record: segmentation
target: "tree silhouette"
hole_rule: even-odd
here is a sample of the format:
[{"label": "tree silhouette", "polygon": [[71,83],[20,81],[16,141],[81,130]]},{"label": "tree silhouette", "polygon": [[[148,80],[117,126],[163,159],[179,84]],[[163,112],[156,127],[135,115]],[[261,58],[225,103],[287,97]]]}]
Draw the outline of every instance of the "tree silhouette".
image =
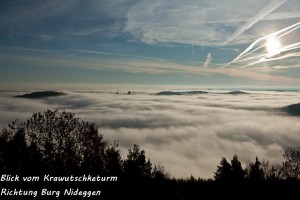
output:
[{"label": "tree silhouette", "polygon": [[12,173],[23,174],[25,169],[27,168],[27,164],[28,154],[26,142],[24,136],[24,134],[19,130],[8,143],[5,156],[6,164],[6,172],[8,173]]},{"label": "tree silhouette", "polygon": [[283,169],[283,176],[288,179],[300,179],[300,147],[296,148],[287,148],[283,156],[285,160],[282,167]]},{"label": "tree silhouette", "polygon": [[1,154],[4,152],[5,156],[1,155],[1,161],[5,160],[6,165],[11,169],[15,168],[14,171],[18,171],[20,165],[24,170],[26,165],[20,163],[30,163],[35,165],[30,167],[31,170],[43,170],[48,173],[56,173],[71,174],[88,172],[89,174],[104,173],[112,167],[109,163],[110,156],[105,154],[114,154],[115,163],[121,163],[120,151],[116,149],[118,146],[109,146],[107,141],[103,141],[103,136],[99,133],[95,127],[87,122],[75,117],[73,113],[55,110],[48,110],[42,113],[34,113],[31,118],[23,122],[16,121],[10,124],[7,129],[3,129],[1,135],[0,143],[6,143],[6,151],[2,150],[5,145],[2,148]]},{"label": "tree silhouette", "polygon": [[151,163],[149,159],[147,161],[146,159],[145,152],[144,150],[140,150],[140,148],[138,145],[134,144],[133,148],[130,148],[128,153],[127,158],[124,162],[124,170],[125,176],[132,178],[140,178],[151,177],[152,164]]},{"label": "tree silhouette", "polygon": [[232,167],[228,161],[223,157],[221,160],[220,165],[217,166],[217,171],[215,173],[215,180],[218,181],[227,181],[231,180],[231,175]]},{"label": "tree silhouette", "polygon": [[250,163],[249,166],[249,176],[250,180],[255,181],[261,181],[265,179],[265,174],[263,169],[261,165],[261,163],[258,159],[258,157],[256,157],[255,163]]},{"label": "tree silhouette", "polygon": [[241,164],[242,163],[238,160],[238,156],[236,154],[233,157],[232,161],[231,159],[231,170],[232,168],[231,175],[231,179],[234,181],[240,181],[244,179],[245,177],[245,172],[242,167]]},{"label": "tree silhouette", "polygon": [[170,174],[166,172],[166,170],[163,166],[159,165],[155,165],[152,171],[152,177],[155,179],[161,180],[170,178]]},{"label": "tree silhouette", "polygon": [[105,155],[106,163],[106,174],[109,175],[115,175],[119,176],[122,174],[123,170],[123,162],[121,159],[121,152],[118,148],[118,142],[115,142],[112,144],[107,148],[106,149]]},{"label": "tree silhouette", "polygon": [[215,180],[218,181],[225,181],[238,182],[242,181],[245,177],[245,172],[242,167],[241,164],[242,163],[238,160],[238,156],[235,154],[232,159],[230,164],[224,157],[222,158],[219,166],[217,166],[217,170],[215,173]]},{"label": "tree silhouette", "polygon": [[282,166],[280,164],[276,164],[270,165],[269,161],[263,160],[261,164],[262,168],[264,172],[265,177],[267,180],[276,181],[282,179],[282,171],[283,173]]},{"label": "tree silhouette", "polygon": [[8,149],[9,134],[7,130],[8,129],[3,129],[0,135],[0,173],[3,174],[5,172],[6,168],[6,153],[8,152],[7,147]]}]

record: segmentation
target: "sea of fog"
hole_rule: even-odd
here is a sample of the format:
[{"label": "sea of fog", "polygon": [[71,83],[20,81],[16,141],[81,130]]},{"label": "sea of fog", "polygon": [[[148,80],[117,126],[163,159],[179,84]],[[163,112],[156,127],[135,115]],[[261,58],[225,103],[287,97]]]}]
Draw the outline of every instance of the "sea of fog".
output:
[{"label": "sea of fog", "polygon": [[[300,117],[290,115],[280,109],[288,105],[300,103],[300,92],[296,90],[244,90],[233,94],[231,90],[218,90],[214,89],[198,90],[182,90],[174,89],[170,90],[154,89],[138,89],[130,88],[132,95],[127,95],[128,89],[108,88],[110,89],[68,90],[57,90],[68,94],[63,96],[35,99],[16,98],[12,96],[28,93],[35,90],[0,90],[0,127],[2,128],[16,119],[25,120],[31,116],[33,112],[43,111],[47,109],[59,109],[74,112],[76,116],[94,123],[107,140],[118,140],[124,158],[132,144],[137,144],[146,151],[146,156],[150,158],[152,163],[163,165],[172,176],[179,177],[188,177],[192,175],[196,177],[212,178],[222,157],[229,159],[236,153],[244,166],[250,162],[254,161],[256,156],[261,160],[265,159],[274,164],[282,162],[282,155],[286,147],[300,146]],[[163,91],[160,96],[156,94]]]}]

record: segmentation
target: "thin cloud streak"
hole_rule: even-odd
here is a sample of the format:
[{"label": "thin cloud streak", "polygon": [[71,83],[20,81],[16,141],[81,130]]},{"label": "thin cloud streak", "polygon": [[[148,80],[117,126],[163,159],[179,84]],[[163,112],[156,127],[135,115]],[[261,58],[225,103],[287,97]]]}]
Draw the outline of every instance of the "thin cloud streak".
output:
[{"label": "thin cloud streak", "polygon": [[210,63],[211,62],[213,58],[211,53],[210,52],[207,56],[206,60],[204,64],[204,68],[207,68]]},{"label": "thin cloud streak", "polygon": [[[270,26],[266,21],[273,21],[294,18],[298,18],[299,14],[294,10],[297,6],[295,1],[279,0],[269,1],[254,2],[246,1],[241,2],[233,1],[216,1],[210,2],[202,6],[201,3],[191,2],[187,5],[180,5],[177,1],[157,3],[150,6],[143,2],[135,5],[127,14],[128,18],[126,22],[125,31],[131,33],[145,43],[168,42],[181,43],[195,45],[204,45],[223,46],[226,40],[225,44],[236,44],[247,43],[253,39],[262,36],[258,29],[259,26],[255,26],[258,22],[265,24],[265,28]],[[157,12],[165,17],[157,20],[158,17]],[[258,15],[249,8],[250,7],[255,10],[259,10]],[[280,8],[289,8],[289,10],[281,11]],[[182,13],[187,13],[183,18]],[[183,12],[175,12],[180,9]],[[252,30],[248,33],[246,33],[247,30]],[[166,6],[169,2],[171,5]],[[233,28],[235,31],[231,32]],[[188,32],[183,30],[188,30]]]},{"label": "thin cloud streak", "polygon": [[[228,67],[229,67],[233,64],[253,60],[257,60],[240,67],[243,68],[248,67],[261,62],[268,61],[278,60],[290,57],[294,57],[300,55],[297,53],[288,53],[282,56],[275,57],[273,58],[268,56],[268,53],[262,52],[256,52],[259,50],[263,48],[266,44],[264,43],[267,39],[271,37],[276,37],[274,38],[279,39],[295,31],[299,28],[300,28],[300,22],[299,22],[292,25],[282,29],[278,31],[257,39],[250,45],[246,49],[230,62],[226,64],[221,66],[221,68]],[[295,50],[300,48],[299,42],[293,42],[295,43],[284,46],[279,49],[280,54],[284,53],[288,51]],[[261,58],[265,58],[263,60],[259,59]],[[259,54],[257,55],[254,54]]]},{"label": "thin cloud streak", "polygon": [[262,9],[249,21],[245,23],[241,26],[234,32],[232,36],[229,37],[225,43],[226,44],[227,44],[234,40],[241,35],[247,30],[251,28],[254,25],[265,17],[272,12],[283,5],[283,4],[287,2],[287,0],[272,0]]},{"label": "thin cloud streak", "polygon": [[[214,64],[210,63],[211,67],[207,68],[199,67],[199,63],[187,62],[180,63],[170,60],[165,60],[148,58],[149,60],[145,58],[133,58],[129,55],[120,55],[112,53],[93,51],[91,53],[88,49],[85,53],[90,53],[91,57],[87,56],[70,55],[66,57],[58,54],[42,54],[37,56],[35,55],[19,54],[21,55],[0,54],[0,57],[3,61],[8,60],[22,60],[22,65],[27,65],[45,67],[73,68],[95,70],[102,70],[121,71],[129,73],[167,74],[178,73],[202,76],[214,74],[217,75],[225,75],[231,77],[236,77],[238,78],[243,77],[252,80],[266,81],[279,84],[285,83],[288,84],[299,83],[300,79],[281,76],[274,76],[270,74],[263,74],[253,71],[231,68],[226,69],[218,67]],[[102,58],[93,56],[95,54],[100,55],[104,53],[103,56],[107,56],[110,55],[119,59],[109,59],[106,57]],[[126,57],[126,59],[120,59],[117,57]],[[295,54],[296,57],[299,54]]]}]

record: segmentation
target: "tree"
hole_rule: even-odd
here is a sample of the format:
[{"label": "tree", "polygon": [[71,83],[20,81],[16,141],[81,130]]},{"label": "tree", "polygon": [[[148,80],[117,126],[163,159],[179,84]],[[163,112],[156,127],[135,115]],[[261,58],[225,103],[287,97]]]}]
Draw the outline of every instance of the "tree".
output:
[{"label": "tree", "polygon": [[144,177],[150,178],[151,176],[152,165],[150,161],[150,159],[146,160],[145,152],[144,150],[140,150],[140,148],[138,145],[134,144],[133,148],[130,148],[128,153],[127,158],[124,162],[124,170],[125,176],[132,178],[146,178]]},{"label": "tree", "polygon": [[81,134],[79,138],[77,139],[81,140],[78,144],[76,149],[80,150],[78,151],[79,155],[82,159],[81,161],[82,171],[85,172],[89,172],[90,174],[94,174],[105,173],[107,162],[106,158],[107,158],[105,154],[108,147],[108,142],[103,140],[103,135],[99,134],[97,130],[94,126],[90,125],[89,130],[87,130],[86,134]]},{"label": "tree", "polygon": [[[103,137],[94,126],[85,121],[75,117],[73,113],[55,110],[48,110],[42,113],[34,113],[31,118],[23,122],[16,121],[10,124],[7,129],[2,130],[0,142],[5,144],[1,149],[0,158],[4,165],[3,169],[14,168],[18,171],[21,167],[24,171],[42,169],[48,173],[61,173],[65,174],[84,173],[95,174],[104,173],[108,168],[110,156],[114,153],[115,163],[121,163],[121,159],[120,152],[116,146],[109,146],[107,141],[104,141]],[[33,164],[29,169],[25,168],[27,162]]]},{"label": "tree", "polygon": [[287,148],[283,156],[285,160],[283,163],[283,174],[284,178],[290,179],[288,178],[295,179],[300,179],[300,147],[296,147],[298,148]]},{"label": "tree", "polygon": [[8,129],[3,129],[1,133],[0,134],[0,174],[4,174],[4,173],[6,169],[5,157],[7,152],[9,138],[9,134],[7,130]]},{"label": "tree", "polygon": [[261,165],[265,175],[265,178],[268,180],[277,181],[275,180],[280,180],[282,177],[282,166],[280,164],[276,164],[270,165],[269,161],[263,160]]},{"label": "tree", "polygon": [[28,154],[26,142],[24,136],[24,135],[20,129],[7,144],[7,148],[4,159],[5,159],[6,163],[6,173],[12,173],[23,174],[24,172],[24,168],[27,168],[27,164],[26,159],[28,159]]},{"label": "tree", "polygon": [[119,145],[118,142],[115,142],[111,144],[106,149],[105,155],[106,159],[106,173],[107,175],[111,175],[118,176],[122,174],[123,170],[123,163],[121,159],[121,152],[118,148]]},{"label": "tree", "polygon": [[231,177],[233,181],[240,181],[244,179],[245,177],[245,172],[242,167],[241,164],[242,163],[238,160],[238,156],[236,154],[233,157],[232,161],[231,159],[231,165],[232,169],[231,173]]},{"label": "tree", "polygon": [[255,163],[250,163],[249,166],[249,176],[250,180],[255,181],[261,181],[265,179],[265,174],[263,169],[261,165],[261,163],[258,159],[258,157],[256,157]]},{"label": "tree", "polygon": [[41,166],[41,161],[39,156],[36,150],[35,145],[28,145],[24,133],[24,129],[19,128],[14,132],[10,131],[12,130],[4,129],[2,130],[0,139],[1,145],[0,153],[1,157],[1,169],[2,173],[19,174],[34,173],[38,173],[43,166]]},{"label": "tree", "polygon": [[220,165],[217,166],[217,171],[215,173],[215,180],[218,181],[230,181],[231,179],[231,175],[232,167],[228,161],[227,162],[226,158],[222,157],[220,164]]},{"label": "tree", "polygon": [[168,179],[170,178],[170,174],[167,172],[166,171],[164,167],[160,165],[155,165],[152,171],[152,177],[155,179],[159,180]]}]

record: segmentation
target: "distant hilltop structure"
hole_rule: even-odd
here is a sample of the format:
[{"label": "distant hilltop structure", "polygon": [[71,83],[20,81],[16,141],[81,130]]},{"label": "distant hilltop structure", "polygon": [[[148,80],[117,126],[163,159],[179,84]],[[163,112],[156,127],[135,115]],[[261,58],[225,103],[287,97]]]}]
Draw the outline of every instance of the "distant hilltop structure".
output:
[{"label": "distant hilltop structure", "polygon": [[118,91],[112,94],[118,94],[116,95],[120,94],[124,94],[130,95],[134,94],[130,91],[129,91],[126,93],[118,92]]}]

